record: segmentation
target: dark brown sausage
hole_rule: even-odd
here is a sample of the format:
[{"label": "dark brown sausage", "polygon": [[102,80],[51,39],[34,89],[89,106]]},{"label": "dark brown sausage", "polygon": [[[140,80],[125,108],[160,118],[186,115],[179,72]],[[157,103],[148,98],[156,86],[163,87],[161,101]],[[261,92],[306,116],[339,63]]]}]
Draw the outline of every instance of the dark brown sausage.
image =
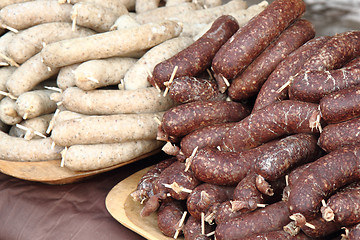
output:
[{"label": "dark brown sausage", "polygon": [[238,30],[239,26],[236,20],[232,16],[224,15],[215,20],[210,29],[205,34],[192,44],[172,57],[156,65],[153,71],[152,77],[147,78],[154,87],[157,86],[161,89],[165,88],[164,82],[169,81],[175,67],[178,66],[178,70],[176,71],[175,78],[183,76],[194,76],[202,72],[211,65],[211,61],[220,47]]},{"label": "dark brown sausage", "polygon": [[285,59],[287,55],[315,36],[315,31],[313,25],[308,20],[300,19],[291,25],[281,33],[279,37],[272,42],[239,76],[232,80],[232,82],[228,90],[228,94],[231,99],[237,101],[244,100],[256,95],[267,78],[280,62]]},{"label": "dark brown sausage", "polygon": [[153,190],[153,183],[156,178],[159,177],[160,173],[166,168],[176,161],[176,158],[168,158],[152,166],[142,177],[139,182],[136,190],[132,193],[131,192],[131,197],[136,201],[138,201],[142,203],[148,199],[150,197],[154,195]]},{"label": "dark brown sausage", "polygon": [[216,184],[203,183],[196,187],[187,198],[187,207],[189,214],[197,219],[201,219],[201,215],[202,213],[206,214],[211,206],[224,202],[228,200],[232,197],[234,191],[234,187],[230,187],[215,185]]},{"label": "dark brown sausage", "polygon": [[345,64],[356,57],[360,55],[360,31],[350,31],[341,33],[331,37],[322,47],[317,54],[312,56],[309,60],[304,63],[303,69],[322,70],[330,70],[342,67]]},{"label": "dark brown sausage", "polygon": [[318,238],[325,237],[340,230],[342,225],[339,224],[335,222],[327,222],[319,216],[314,219],[307,222],[313,226],[309,227],[305,225],[301,227],[302,232],[303,232],[308,236],[314,238]]},{"label": "dark brown sausage", "polygon": [[355,147],[344,148],[330,153],[309,164],[307,168],[303,170],[301,175],[291,185],[290,195],[287,202],[291,214],[297,214],[297,216],[304,218],[306,222],[317,217],[320,210],[322,200],[325,199],[332,194],[338,189],[350,183],[358,180],[360,176],[359,172],[360,160],[360,146],[353,146]]},{"label": "dark brown sausage", "polygon": [[257,56],[286,28],[296,19],[304,13],[305,9],[305,3],[301,0],[275,0],[270,4],[263,11],[253,18],[245,25],[238,30],[220,49],[215,56],[212,63],[212,68],[218,79],[225,78],[229,80],[233,79],[249,65],[253,60]]},{"label": "dark brown sausage", "polygon": [[230,201],[226,201],[222,203],[211,208],[210,209],[205,217],[206,220],[210,223],[212,223],[215,219],[215,223],[218,224],[228,221],[228,220],[236,218],[243,214],[250,212],[252,210],[246,209],[244,208],[238,211],[234,211],[232,208],[231,199]]},{"label": "dark brown sausage", "polygon": [[169,88],[169,95],[175,102],[182,103],[186,103],[196,101],[220,101],[226,99],[226,94],[220,93],[218,86],[215,80],[196,77],[185,76],[174,79]]},{"label": "dark brown sausage", "polygon": [[352,145],[360,145],[360,136],[359,132],[360,126],[360,117],[353,119],[349,120],[335,124],[330,124],[325,127],[324,128],[318,140],[318,145],[327,152],[333,151],[337,149],[341,149],[342,147]]},{"label": "dark brown sausage", "polygon": [[278,230],[276,231],[268,232],[256,234],[242,239],[243,240],[310,240],[313,238],[311,238],[300,232],[300,233],[295,236],[292,236],[286,232],[282,230]]},{"label": "dark brown sausage", "polygon": [[178,230],[179,228],[179,224],[184,212],[185,208],[184,203],[181,201],[175,200],[171,199],[173,200],[169,200],[162,202],[158,210],[157,215],[157,221],[159,230],[166,236],[171,237],[173,237]]},{"label": "dark brown sausage", "polygon": [[253,234],[268,232],[279,230],[284,226],[290,222],[289,215],[289,211],[287,206],[285,202],[281,201],[276,203],[271,204],[265,207],[242,215],[235,219],[222,223],[218,224],[215,231],[215,236],[217,240],[230,240],[241,239],[252,235]]},{"label": "dark brown sausage", "polygon": [[265,178],[266,180],[273,181],[283,176],[292,168],[314,160],[320,156],[321,149],[317,146],[317,138],[313,135],[304,133],[300,133],[286,137],[272,145],[270,150],[265,152],[258,158],[255,163],[255,172]]},{"label": "dark brown sausage", "polygon": [[277,138],[287,135],[298,133],[318,133],[318,128],[312,128],[310,123],[314,116],[318,111],[318,105],[316,104],[290,100],[283,100],[285,101],[278,102],[272,105],[269,105],[262,109],[254,112],[247,117],[240,121],[226,133],[220,146],[223,151],[240,151],[250,149]]},{"label": "dark brown sausage", "polygon": [[340,190],[330,197],[327,201],[325,205],[321,207],[322,218],[328,222],[335,222],[342,226],[349,226],[355,224],[360,223],[360,182],[356,182]]},{"label": "dark brown sausage", "polygon": [[239,182],[235,188],[233,196],[233,200],[231,201],[232,209],[233,211],[237,211],[245,209],[247,209],[251,211],[256,209],[257,207],[258,209],[258,204],[262,204],[266,201],[263,195],[257,188],[255,183],[256,179],[256,174],[254,173],[249,173],[248,175]]},{"label": "dark brown sausage", "polygon": [[197,152],[191,162],[191,168],[195,175],[197,179],[201,180],[201,181],[219,185],[226,185],[233,186],[239,183],[253,168],[256,157],[262,153],[258,148],[252,149],[248,151],[242,152],[231,152],[219,151],[218,149],[214,148],[205,147],[197,151]]},{"label": "dark brown sausage", "polygon": [[310,40],[294,51],[283,60],[270,75],[264,83],[261,88],[258,94],[253,108],[253,112],[273,103],[283,100],[288,98],[288,87],[286,87],[281,91],[277,91],[288,82],[291,76],[295,75],[302,67],[307,60],[313,55],[316,54],[323,44],[331,38],[326,36],[322,36]]},{"label": "dark brown sausage", "polygon": [[194,131],[188,134],[181,139],[180,144],[181,151],[185,157],[189,157],[197,146],[199,150],[200,149],[206,147],[215,147],[219,146],[224,135],[230,128],[236,124],[236,122],[232,122],[230,123],[224,123],[216,124],[204,127]]},{"label": "dark brown sausage", "polygon": [[148,199],[140,213],[141,216],[147,216],[156,211],[160,207],[159,202],[170,197],[171,197],[177,200],[183,200],[187,198],[190,191],[200,184],[200,180],[196,179],[191,169],[185,172],[185,164],[178,161],[176,161],[170,165],[170,166],[163,170],[153,183],[153,195]]},{"label": "dark brown sausage", "polygon": [[249,114],[249,109],[239,102],[217,101],[198,101],[182,104],[174,107],[165,112],[162,119],[161,126],[165,133],[173,137],[181,137],[199,128],[218,123],[233,122],[239,121]]},{"label": "dark brown sausage", "polygon": [[360,68],[352,68],[348,69],[344,68],[333,70],[328,71],[316,70],[304,70],[299,72],[295,75],[289,88],[289,98],[296,100],[310,102],[319,103],[320,99],[328,94],[360,84]]},{"label": "dark brown sausage", "polygon": [[346,233],[343,237],[343,239],[341,240],[356,240],[360,239],[360,224],[357,224],[353,226],[347,228]]},{"label": "dark brown sausage", "polygon": [[[360,85],[351,87],[335,92],[326,96],[321,99],[319,104],[320,108],[321,115],[325,122],[329,124],[342,122],[360,116],[360,109],[359,105],[360,99]],[[359,80],[360,78],[360,73],[359,75]]]},{"label": "dark brown sausage", "polygon": [[210,240],[211,238],[205,235],[213,231],[215,227],[214,225],[205,224],[205,234],[202,234],[202,231],[201,220],[197,219],[192,216],[188,216],[190,217],[186,220],[186,222],[184,226],[183,232],[185,240]]}]

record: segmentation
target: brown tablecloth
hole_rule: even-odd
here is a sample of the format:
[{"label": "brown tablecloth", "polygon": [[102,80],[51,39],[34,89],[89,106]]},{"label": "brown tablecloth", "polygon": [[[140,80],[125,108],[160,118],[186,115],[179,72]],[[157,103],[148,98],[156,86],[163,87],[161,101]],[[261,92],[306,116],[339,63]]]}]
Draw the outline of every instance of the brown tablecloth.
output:
[{"label": "brown tablecloth", "polygon": [[65,240],[111,240],[118,239],[143,240],[143,238],[122,225],[109,214],[105,206],[105,199],[110,190],[119,182],[133,173],[139,170],[155,163],[163,158],[164,154],[161,153],[156,155],[142,160],[79,182],[65,185],[49,185],[41,183],[25,181],[2,174],[0,174],[0,240],[59,240],[57,239]]}]

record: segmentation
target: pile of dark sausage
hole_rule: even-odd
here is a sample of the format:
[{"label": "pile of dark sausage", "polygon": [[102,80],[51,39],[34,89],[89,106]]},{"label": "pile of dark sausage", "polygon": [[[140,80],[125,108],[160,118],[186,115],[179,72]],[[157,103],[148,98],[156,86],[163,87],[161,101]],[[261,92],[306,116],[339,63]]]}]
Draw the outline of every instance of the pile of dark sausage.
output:
[{"label": "pile of dark sausage", "polygon": [[149,80],[153,86],[165,91],[180,104],[164,113],[157,139],[169,142],[162,149],[169,155],[167,159],[155,165],[144,175],[132,197],[143,204],[141,215],[145,217],[157,211],[159,229],[167,236],[176,237],[182,233],[186,239],[320,239],[360,239],[360,31],[350,31],[331,36],[316,36],[312,23],[302,18],[305,8],[303,0],[276,0],[241,28],[231,16],[220,16],[205,34],[191,45],[171,58],[158,64]]}]

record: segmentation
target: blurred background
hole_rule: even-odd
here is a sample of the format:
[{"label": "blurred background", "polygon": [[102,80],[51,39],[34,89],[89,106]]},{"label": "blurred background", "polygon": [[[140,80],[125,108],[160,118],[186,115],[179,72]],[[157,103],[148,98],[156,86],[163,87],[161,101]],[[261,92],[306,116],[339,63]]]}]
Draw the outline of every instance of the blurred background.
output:
[{"label": "blurred background", "polygon": [[[316,30],[318,36],[327,35],[332,35],[343,32],[351,30],[360,30],[360,0],[303,0],[307,3],[307,8],[304,17],[308,20],[312,22]],[[260,0],[247,0],[248,5],[256,4],[262,1]],[[268,0],[269,4],[274,0]]]}]

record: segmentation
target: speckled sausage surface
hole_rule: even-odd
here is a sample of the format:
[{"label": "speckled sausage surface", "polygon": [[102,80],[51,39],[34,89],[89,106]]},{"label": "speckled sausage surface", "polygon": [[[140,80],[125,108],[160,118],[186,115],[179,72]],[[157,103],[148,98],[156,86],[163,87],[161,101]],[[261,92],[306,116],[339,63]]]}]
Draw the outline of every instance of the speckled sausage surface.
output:
[{"label": "speckled sausage surface", "polygon": [[158,210],[157,215],[158,228],[164,235],[169,237],[173,237],[178,229],[178,225],[182,217],[183,213],[185,209],[184,203],[182,201],[174,200],[170,200],[162,202]]},{"label": "speckled sausage surface", "polygon": [[[183,232],[185,240],[208,240],[211,238],[206,236],[202,234],[202,230],[201,221],[192,216],[188,216],[190,217],[186,220],[186,222],[184,226]],[[214,225],[205,224],[205,234],[207,234],[214,230]]]},{"label": "speckled sausage surface", "polygon": [[327,36],[320,36],[322,37],[317,37],[307,42],[287,56],[282,62],[280,62],[273,72],[269,76],[262,86],[258,94],[253,108],[253,112],[273,103],[283,100],[288,98],[288,87],[284,88],[284,90],[278,92],[279,89],[288,81],[290,77],[296,74],[302,67],[305,62],[313,55],[317,52],[326,41],[331,38]]},{"label": "speckled sausage surface", "polygon": [[231,99],[239,101],[240,100],[244,100],[257,94],[263,84],[267,78],[281,61],[285,59],[288,55],[309,40],[315,36],[315,30],[311,22],[304,19],[300,19],[291,25],[286,29],[257,57],[254,60],[239,76],[232,80],[232,82],[228,90],[228,94]]},{"label": "speckled sausage surface", "polygon": [[320,110],[322,118],[329,124],[342,122],[360,116],[360,109],[359,105],[360,99],[360,85],[351,87],[335,92],[326,96],[321,99],[319,104],[320,106]]},{"label": "speckled sausage surface", "polygon": [[330,124],[325,127],[324,128],[318,140],[318,145],[327,152],[330,152],[348,145],[359,145],[360,141],[359,131],[360,127],[360,118],[354,118],[356,119],[349,120],[335,124]]},{"label": "speckled sausage surface", "polygon": [[176,78],[182,76],[193,76],[206,70],[211,64],[212,60],[216,53],[223,44],[238,30],[239,26],[235,18],[228,15],[224,15],[215,20],[210,29],[201,37],[192,44],[169,59],[156,65],[153,71],[153,76],[148,78],[149,82],[154,86],[158,86],[161,90],[165,88],[164,83],[169,80],[174,70],[175,66],[178,66],[175,76]]},{"label": "speckled sausage surface", "polygon": [[201,180],[201,181],[219,185],[235,185],[241,181],[253,167],[255,159],[260,153],[259,149],[255,149],[244,152],[230,152],[220,151],[215,148],[206,147],[197,151],[197,153],[194,157],[191,162],[191,167],[197,179]]},{"label": "speckled sausage surface", "polygon": [[210,207],[217,204],[224,202],[228,200],[232,197],[234,191],[234,187],[221,186],[207,183],[203,183],[194,188],[192,192],[189,195],[187,199],[187,209],[190,214],[197,219],[201,220],[201,213],[206,214]]},{"label": "speckled sausage surface", "polygon": [[245,209],[251,210],[251,211],[256,209],[258,207],[257,204],[261,204],[265,202],[265,199],[263,195],[257,188],[255,183],[256,179],[256,174],[254,173],[250,173],[238,183],[234,191],[233,198],[231,202],[232,208],[233,211],[237,211]]},{"label": "speckled sausage surface", "polygon": [[224,77],[230,80],[234,78],[251,63],[256,56],[257,56],[293,21],[302,15],[305,10],[305,3],[301,0],[276,0],[267,6],[267,8],[251,19],[247,24],[242,27],[223,45],[215,56],[212,65],[214,72],[219,78]]},{"label": "speckled sausage surface", "polygon": [[322,200],[326,198],[340,188],[359,179],[360,149],[359,145],[354,147],[344,148],[340,150],[332,152],[309,164],[307,168],[303,170],[301,176],[298,177],[296,181],[292,183],[290,195],[287,202],[291,214],[299,213],[308,221],[317,217],[320,210]]},{"label": "speckled sausage surface", "polygon": [[316,114],[318,108],[317,104],[303,102],[291,100],[285,100],[274,104],[269,105],[262,109],[251,114],[247,117],[240,121],[226,133],[220,146],[222,150],[229,151],[240,151],[250,149],[282,136],[298,133],[318,133],[317,129],[310,126],[314,113]]},{"label": "speckled sausage surface", "polygon": [[327,71],[313,70],[303,70],[299,72],[295,75],[291,84],[289,88],[289,98],[292,99],[302,101],[318,103],[320,99],[328,94],[360,84],[360,68],[342,68],[334,70]]},{"label": "speckled sausage surface", "polygon": [[243,208],[243,209],[238,211],[234,211],[232,208],[231,199],[230,201],[226,201],[218,205],[217,204],[215,208],[211,208],[208,213],[205,219],[212,223],[215,219],[215,223],[218,224],[225,222],[231,219],[234,219],[238,217],[243,214],[250,212],[250,210],[248,209]]},{"label": "speckled sausage surface", "polygon": [[346,63],[356,57],[360,55],[360,31],[350,31],[342,33],[333,36],[325,43],[319,51],[318,54],[314,55],[304,64],[303,69],[324,70],[330,70],[342,67]]},{"label": "speckled sausage surface", "polygon": [[272,145],[270,149],[257,159],[255,163],[255,172],[265,178],[266,180],[273,181],[277,179],[286,174],[287,171],[295,166],[299,165],[315,160],[319,155],[320,149],[317,145],[317,137],[311,134],[301,133],[293,135],[284,138]]},{"label": "speckled sausage surface", "polygon": [[182,154],[186,157],[188,157],[192,154],[193,150],[197,147],[200,149],[206,147],[216,147],[220,144],[222,139],[224,135],[230,128],[236,124],[236,122],[232,122],[228,123],[222,123],[210,125],[196,130],[188,134],[181,139],[180,144]]},{"label": "speckled sausage surface", "polygon": [[258,233],[269,232],[282,229],[282,227],[290,222],[289,215],[289,211],[287,206],[285,202],[281,201],[280,202],[274,203],[263,208],[240,216],[237,218],[220,224],[216,226],[215,235],[217,240],[230,240],[241,239]]},{"label": "speckled sausage surface", "polygon": [[360,224],[357,224],[348,228],[349,232],[347,235],[347,238],[344,239],[349,240],[356,240],[360,238]]},{"label": "speckled sausage surface", "polygon": [[238,102],[218,101],[198,101],[192,102],[186,104],[182,104],[174,107],[165,112],[164,116],[163,116],[161,125],[163,130],[170,136],[177,137],[181,137],[197,129],[210,125],[217,123],[234,122],[239,121],[245,117],[249,114],[249,109],[242,104]]},{"label": "speckled sausage surface", "polygon": [[356,182],[340,190],[333,195],[327,200],[326,205],[321,207],[322,218],[329,222],[335,222],[342,226],[349,226],[360,222],[360,182]]},{"label": "speckled sausage surface", "polygon": [[226,95],[220,92],[217,84],[215,80],[196,77],[184,76],[174,79],[169,88],[169,94],[171,98],[175,101],[179,103],[186,103],[194,101],[209,100],[226,100]]}]

